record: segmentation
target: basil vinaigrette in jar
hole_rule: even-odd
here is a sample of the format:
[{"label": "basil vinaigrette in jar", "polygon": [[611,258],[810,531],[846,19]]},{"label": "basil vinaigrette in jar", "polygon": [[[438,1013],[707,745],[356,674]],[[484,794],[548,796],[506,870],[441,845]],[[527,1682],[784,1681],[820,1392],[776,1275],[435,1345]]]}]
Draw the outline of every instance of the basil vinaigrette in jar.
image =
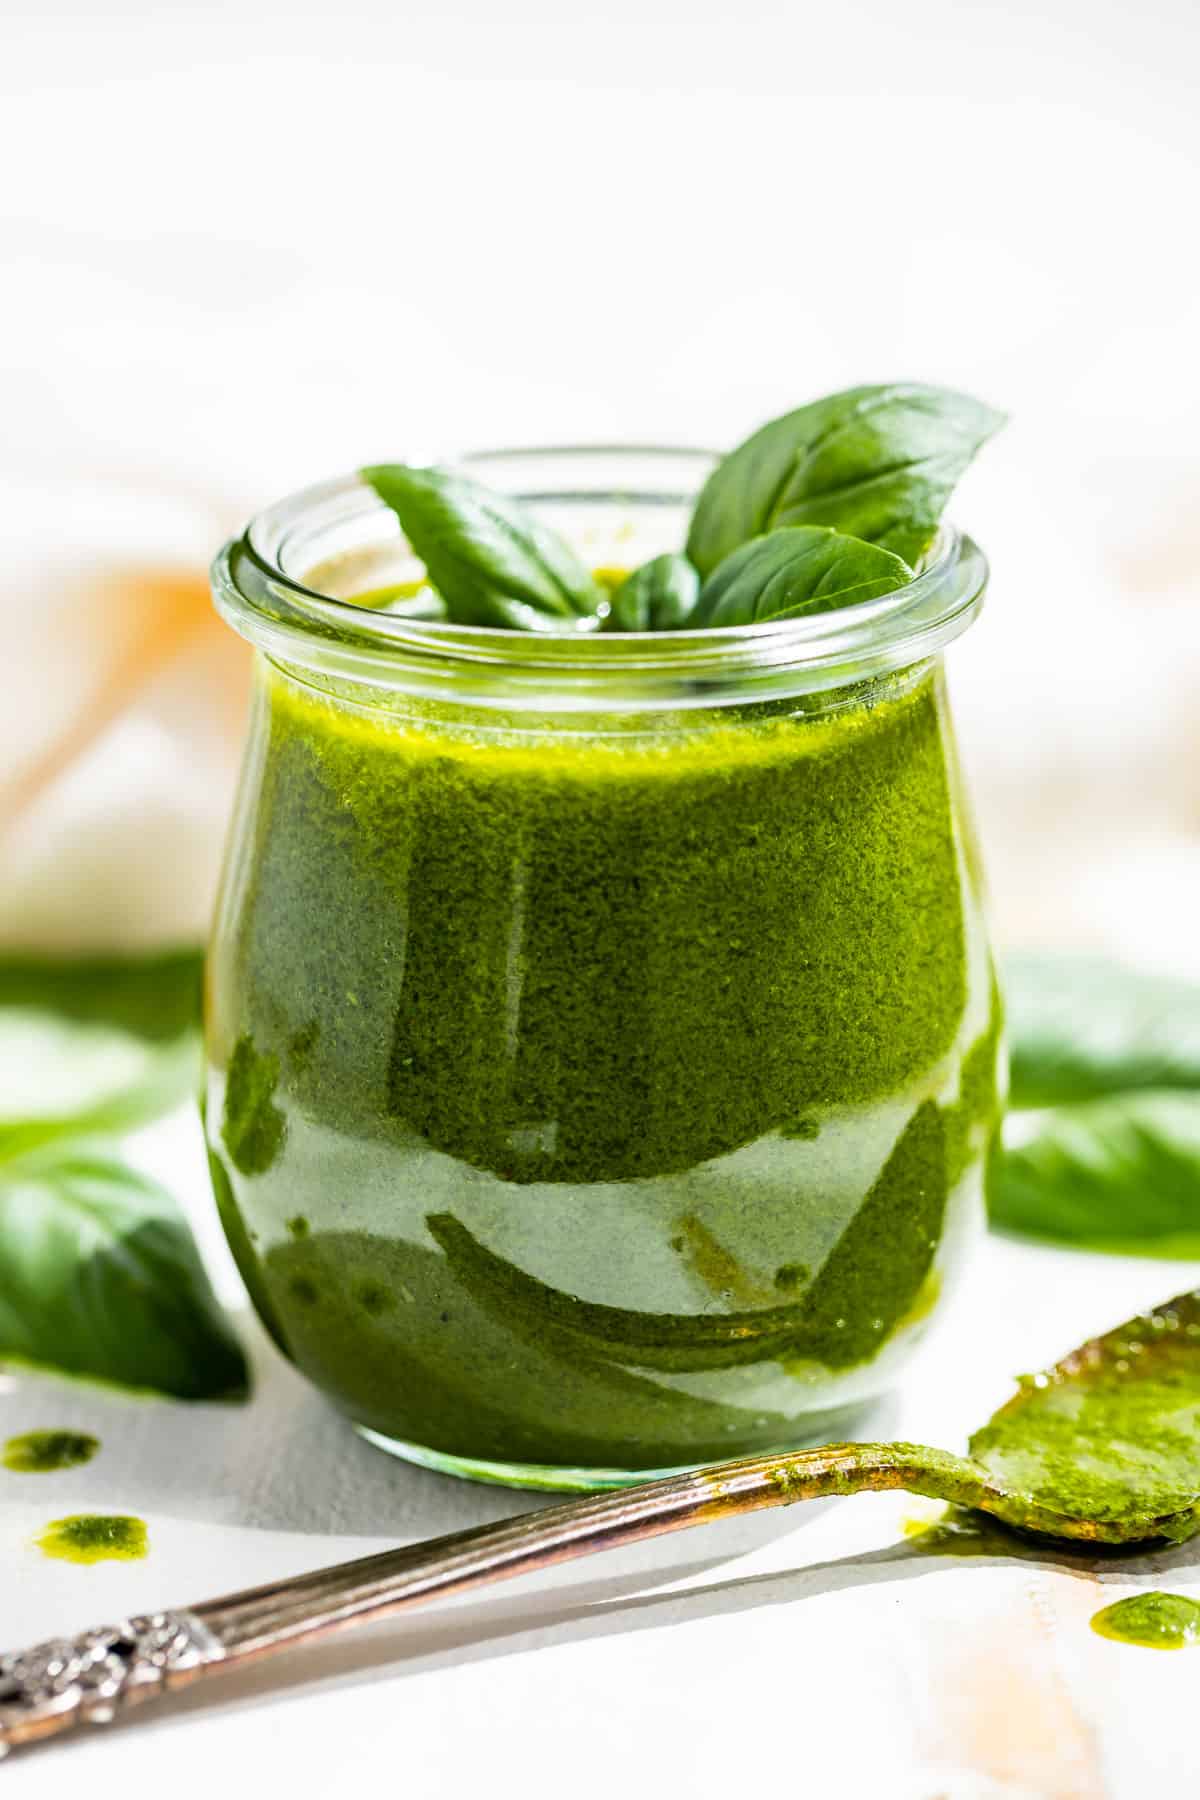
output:
[{"label": "basil vinaigrette in jar", "polygon": [[[844,1430],[847,1413],[884,1390],[938,1309],[982,1214],[982,1167],[1000,1108],[1001,1016],[981,907],[978,859],[947,714],[940,652],[977,614],[987,570],[973,543],[942,525],[913,579],[892,593],[780,620],[703,629],[513,629],[441,617],[393,512],[369,483],[351,477],[270,509],[217,559],[217,604],[258,650],[257,692],[209,964],[207,1126],[215,1191],[227,1235],[256,1308],[283,1353],[380,1445],[442,1470],[529,1485],[599,1487],[713,1459],[795,1445]],[[459,471],[522,502],[605,579],[679,545],[711,458],[678,451],[562,450],[466,458]]]}]

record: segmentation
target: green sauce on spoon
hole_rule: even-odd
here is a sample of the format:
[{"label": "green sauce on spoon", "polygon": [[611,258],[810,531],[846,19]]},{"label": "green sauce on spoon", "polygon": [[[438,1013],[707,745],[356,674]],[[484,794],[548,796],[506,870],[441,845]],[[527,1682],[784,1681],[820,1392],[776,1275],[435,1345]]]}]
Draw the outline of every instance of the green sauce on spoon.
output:
[{"label": "green sauce on spoon", "polygon": [[771,1460],[765,1477],[787,1502],[870,1490],[902,1489],[990,1515],[1007,1526],[1045,1538],[1113,1545],[1185,1540],[1200,1530],[1200,1440],[1193,1423],[1200,1404],[1200,1292],[1188,1292],[1078,1348],[1049,1370],[1021,1379],[1017,1392],[970,1441],[967,1457],[913,1443],[842,1443]]}]

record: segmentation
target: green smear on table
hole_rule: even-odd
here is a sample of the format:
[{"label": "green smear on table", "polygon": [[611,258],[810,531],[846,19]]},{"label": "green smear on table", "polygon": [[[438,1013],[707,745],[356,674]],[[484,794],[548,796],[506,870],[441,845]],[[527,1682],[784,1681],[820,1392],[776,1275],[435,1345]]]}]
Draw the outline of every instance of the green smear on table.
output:
[{"label": "green smear on table", "polygon": [[1200,1643],[1200,1602],[1186,1597],[1153,1590],[1148,1593],[1129,1597],[1105,1608],[1093,1616],[1090,1624],[1097,1634],[1116,1641],[1161,1650],[1183,1649]]},{"label": "green smear on table", "polygon": [[37,1429],[8,1438],[0,1455],[0,1461],[6,1469],[19,1473],[50,1473],[85,1464],[90,1461],[100,1448],[99,1440],[88,1434],[58,1429]]},{"label": "green smear on table", "polygon": [[111,1560],[136,1560],[145,1557],[148,1551],[147,1528],[144,1521],[132,1515],[77,1514],[52,1521],[34,1541],[47,1557],[82,1564],[90,1564]]}]

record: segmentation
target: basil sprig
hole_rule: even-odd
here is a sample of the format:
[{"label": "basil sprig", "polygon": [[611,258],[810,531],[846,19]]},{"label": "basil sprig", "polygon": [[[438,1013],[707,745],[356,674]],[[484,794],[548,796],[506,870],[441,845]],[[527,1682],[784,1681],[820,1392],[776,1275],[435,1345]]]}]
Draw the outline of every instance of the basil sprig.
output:
[{"label": "basil sprig", "polygon": [[[393,511],[451,621],[523,630],[560,632],[603,621],[605,629],[644,632],[739,624],[854,604],[903,586],[932,541],[948,497],[981,444],[1000,426],[1004,416],[965,394],[908,383],[858,387],[817,400],[762,427],[718,464],[697,498],[685,551],[660,554],[633,571],[610,601],[568,544],[521,503],[447,470],[396,464],[368,466],[360,474]],[[776,541],[779,533],[799,529],[822,535]]]},{"label": "basil sprig", "polygon": [[1037,1108],[1087,1101],[1142,1089],[1200,1089],[1200,985],[1124,967],[1100,957],[1025,953],[1007,964],[1008,1015],[1012,1060],[1011,1103],[1018,1108]]},{"label": "basil sprig", "polygon": [[0,1359],[9,1358],[191,1399],[230,1398],[247,1391],[247,1368],[242,1352],[218,1308],[185,1222],[168,1194],[130,1167],[111,1140],[195,1093],[199,1075],[200,951],[188,949],[159,955],[91,958],[8,958],[0,966],[0,1153]]},{"label": "basil sprig", "polygon": [[1054,1109],[1042,1116],[1028,1136],[1019,1137],[1004,1150],[991,1174],[990,1206],[993,1221],[1008,1230],[1043,1240],[1093,1249],[1194,1260],[1200,1258],[1200,1095],[1147,1090]]},{"label": "basil sprig", "polygon": [[218,1307],[186,1225],[170,1196],[103,1146],[67,1141],[45,1145],[0,1165],[0,1356],[187,1399],[239,1398],[247,1392],[247,1371],[243,1353]]},{"label": "basil sprig", "polygon": [[0,1009],[25,1006],[54,1012],[66,1020],[115,1028],[148,1043],[161,1044],[198,1033],[204,952],[190,946],[141,954],[115,954],[80,957],[13,955],[0,959]]},{"label": "basil sprig", "polygon": [[989,1210],[994,1225],[1033,1238],[1093,1249],[1188,1258],[1200,1258],[1200,987],[1143,973],[1097,958],[1026,955],[1009,962],[1006,985],[1012,1068],[1011,1106],[1002,1147],[989,1175]]},{"label": "basil sprig", "polygon": [[59,1136],[130,1131],[196,1091],[200,1071],[199,1034],[202,952],[191,948],[152,955],[75,958],[11,957],[0,961],[0,1064],[6,1075],[0,1086],[0,1158]]},{"label": "basil sprig", "polygon": [[690,623],[696,626],[719,627],[795,618],[871,600],[900,588],[912,579],[912,570],[901,558],[884,549],[826,527],[800,526],[777,529],[745,544],[724,559],[703,585]]},{"label": "basil sprig", "polygon": [[633,632],[657,631],[688,628],[699,622],[694,616],[700,589],[699,575],[693,565],[681,553],[669,552],[653,558],[639,566],[614,592],[606,629]]},{"label": "basil sprig", "polygon": [[560,631],[603,612],[607,595],[569,545],[519,502],[464,477],[437,468],[390,464],[362,468],[361,476],[396,514],[405,536],[454,622],[531,631]]},{"label": "basil sprig", "polygon": [[979,448],[1003,423],[1003,415],[969,396],[940,388],[909,383],[856,387],[810,403],[763,426],[719,463],[700,492],[687,541],[687,556],[706,577],[738,546],[777,528],[792,525],[824,525],[890,550],[913,566],[930,545],[949,496]]}]

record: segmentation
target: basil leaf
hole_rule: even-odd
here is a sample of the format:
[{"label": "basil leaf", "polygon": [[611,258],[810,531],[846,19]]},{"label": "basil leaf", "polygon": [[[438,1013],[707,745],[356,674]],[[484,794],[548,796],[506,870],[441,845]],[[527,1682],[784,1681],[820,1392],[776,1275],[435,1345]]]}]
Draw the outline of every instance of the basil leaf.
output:
[{"label": "basil leaf", "polygon": [[600,613],[606,596],[568,544],[517,501],[448,471],[395,464],[366,467],[359,473],[399,518],[402,530],[454,622],[535,631],[560,630],[573,621]]},{"label": "basil leaf", "polygon": [[652,559],[635,569],[613,594],[607,628],[630,632],[660,631],[684,628],[690,624],[700,588],[699,574],[687,558],[678,553],[666,553]]},{"label": "basil leaf", "polygon": [[1200,987],[1161,976],[1145,974],[1099,958],[1025,954],[1006,963],[1007,1026],[1011,1052],[1011,1106],[1030,1108],[1083,1101],[1119,1092],[1150,1088],[1200,1089]]},{"label": "basil leaf", "polygon": [[0,1158],[66,1133],[125,1131],[164,1111],[195,1090],[199,1076],[199,1026],[202,952],[188,950],[141,957],[70,958],[11,958],[0,962],[0,1063],[6,1074],[0,1089]]},{"label": "basil leaf", "polygon": [[1119,1252],[1191,1259],[1200,1258],[1200,1095],[1148,1091],[1049,1111],[1028,1140],[1008,1147],[996,1157],[989,1175],[989,1206],[992,1223],[1000,1228],[1057,1243]]},{"label": "basil leaf", "polygon": [[889,549],[914,565],[931,543],[948,498],[981,444],[1003,424],[1003,415],[964,394],[909,383],[858,387],[823,398],[767,424],[721,461],[706,483],[696,503],[687,544],[688,557],[705,576],[742,543],[783,525],[826,525]]},{"label": "basil leaf", "polygon": [[195,1030],[200,1019],[204,951],[189,947],[144,955],[88,957],[11,957],[0,960],[0,1007],[13,1006],[50,1010],[72,1021],[110,1025],[149,1042],[165,1042]]},{"label": "basil leaf", "polygon": [[48,1146],[5,1164],[0,1173],[0,1356],[188,1399],[243,1397],[248,1388],[245,1358],[216,1303],[189,1232],[167,1192],[102,1150],[76,1144]]},{"label": "basil leaf", "polygon": [[704,583],[690,623],[695,626],[720,627],[787,619],[835,609],[879,597],[902,587],[913,578],[910,567],[893,553],[822,526],[780,528],[744,545],[727,557]]}]

